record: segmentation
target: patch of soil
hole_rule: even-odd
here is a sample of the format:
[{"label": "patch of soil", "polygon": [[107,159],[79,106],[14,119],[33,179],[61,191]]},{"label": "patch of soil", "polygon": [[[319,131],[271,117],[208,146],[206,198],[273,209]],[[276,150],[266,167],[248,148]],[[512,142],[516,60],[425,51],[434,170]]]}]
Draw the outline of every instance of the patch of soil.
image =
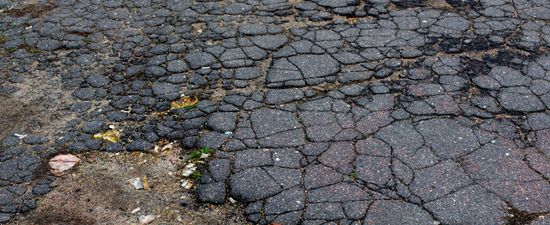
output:
[{"label": "patch of soil", "polygon": [[403,0],[399,1],[392,1],[392,3],[400,8],[408,8],[417,7],[426,6],[426,0]]},{"label": "patch of soil", "polygon": [[445,0],[448,4],[454,7],[462,7],[469,6],[471,7],[479,5],[479,0]]},{"label": "patch of soil", "polygon": [[[244,205],[239,203],[235,204],[211,205],[196,202],[196,186],[189,190],[182,188],[180,178],[176,176],[178,165],[181,161],[176,158],[182,153],[175,149],[167,155],[160,155],[156,157],[150,154],[125,152],[116,154],[110,153],[88,153],[80,156],[82,160],[70,173],[59,178],[51,185],[57,186],[39,202],[37,208],[14,219],[10,224],[16,225],[37,224],[134,224],[139,224],[139,215],[161,215],[150,224],[247,224],[246,219],[242,216]],[[138,190],[130,184],[129,180],[138,177],[146,177],[149,190]],[[132,213],[136,208],[141,208],[138,212]]]},{"label": "patch of soil", "polygon": [[54,1],[48,1],[44,3],[40,3],[36,0],[30,0],[25,2],[23,7],[17,7],[13,9],[9,10],[5,10],[3,13],[16,18],[25,16],[30,13],[32,18],[40,18],[45,12],[49,12],[55,8],[54,3]]},{"label": "patch of soil", "polygon": [[3,127],[0,130],[0,140],[3,140],[7,136],[10,131],[17,130],[22,130],[24,127],[23,123],[23,119],[33,114],[34,109],[28,105],[24,104],[23,102],[19,101],[14,98],[4,96],[0,96],[0,127]]},{"label": "patch of soil", "polygon": [[405,9],[409,8],[426,7],[436,9],[448,10],[452,11],[453,9],[452,4],[451,6],[448,2],[450,1],[440,0],[400,0],[396,1],[391,1],[392,4],[398,9]]},{"label": "patch of soil", "polygon": [[29,77],[25,77],[25,81],[21,83],[10,84],[19,89],[19,91],[9,96],[0,96],[0,125],[3,129],[0,130],[0,140],[6,137],[11,131],[16,131],[22,134],[36,133],[45,134],[48,138],[52,138],[54,133],[59,132],[64,125],[65,127],[68,121],[75,118],[75,113],[70,111],[70,107],[75,101],[71,95],[71,92],[58,87],[61,79],[57,76],[49,79],[45,79],[45,73],[41,71],[33,71]]},{"label": "patch of soil", "polygon": [[529,213],[525,211],[517,209],[510,204],[509,203],[505,210],[508,216],[507,216],[502,220],[506,221],[506,225],[523,225],[530,224],[535,220],[539,218],[539,216],[544,215],[541,213]]}]

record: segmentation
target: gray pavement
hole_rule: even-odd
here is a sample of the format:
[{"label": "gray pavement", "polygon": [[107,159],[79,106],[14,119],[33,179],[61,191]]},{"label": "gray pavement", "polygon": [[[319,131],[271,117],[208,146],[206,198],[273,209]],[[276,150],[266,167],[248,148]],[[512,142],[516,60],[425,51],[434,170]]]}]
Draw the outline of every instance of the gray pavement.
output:
[{"label": "gray pavement", "polygon": [[[224,204],[230,197],[246,203],[245,215],[252,224],[526,224],[547,224],[550,211],[550,54],[550,2],[545,0],[482,0],[478,1],[406,0],[247,0],[226,1],[206,0],[111,0],[62,0],[37,3],[48,10],[36,12],[24,11],[22,2],[0,2],[5,12],[0,17],[1,42],[5,54],[0,58],[5,72],[0,75],[0,93],[9,97],[23,91],[20,84],[36,79],[37,70],[44,74],[42,82],[57,78],[59,89],[72,94],[74,104],[69,106],[76,115],[58,134],[33,134],[21,140],[12,132],[3,140],[0,152],[0,222],[8,221],[16,214],[36,208],[36,197],[50,191],[53,178],[34,179],[42,159],[65,148],[74,153],[94,151],[150,151],[159,140],[173,141],[185,149],[207,148],[215,150],[198,188],[198,199],[204,203]],[[125,129],[120,141],[114,144],[92,138],[93,134],[106,130],[114,123]],[[183,96],[197,96],[199,102],[193,107],[171,109],[171,102]],[[162,111],[165,116],[153,117]]]}]

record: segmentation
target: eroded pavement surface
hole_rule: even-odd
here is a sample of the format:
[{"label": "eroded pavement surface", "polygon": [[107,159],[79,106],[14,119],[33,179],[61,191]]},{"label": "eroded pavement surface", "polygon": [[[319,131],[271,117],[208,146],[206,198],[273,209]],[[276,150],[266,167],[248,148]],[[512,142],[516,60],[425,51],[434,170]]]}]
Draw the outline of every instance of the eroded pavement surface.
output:
[{"label": "eroded pavement surface", "polygon": [[[0,152],[0,222],[10,222],[20,213],[32,214],[43,196],[52,190],[55,177],[39,175],[44,159],[61,152],[151,152],[160,141],[172,142],[185,153],[198,148],[215,150],[197,185],[197,201],[218,204],[234,199],[247,204],[243,215],[253,224],[548,224],[550,208],[550,82],[550,1],[544,0],[391,0],[234,0],[227,1],[205,0],[61,0],[50,2],[0,2],[4,10],[0,19],[3,54],[0,81],[3,98],[28,104],[41,101],[38,111],[15,113],[9,121],[19,119],[31,124],[24,129],[3,127],[3,140]],[[113,143],[91,136],[113,129],[122,130],[120,141]],[[172,107],[183,95],[200,101],[191,107]],[[45,124],[34,123],[29,119],[43,111],[49,115]],[[4,104],[1,110],[4,115],[17,109],[15,105]],[[22,139],[14,134],[27,134]]]}]

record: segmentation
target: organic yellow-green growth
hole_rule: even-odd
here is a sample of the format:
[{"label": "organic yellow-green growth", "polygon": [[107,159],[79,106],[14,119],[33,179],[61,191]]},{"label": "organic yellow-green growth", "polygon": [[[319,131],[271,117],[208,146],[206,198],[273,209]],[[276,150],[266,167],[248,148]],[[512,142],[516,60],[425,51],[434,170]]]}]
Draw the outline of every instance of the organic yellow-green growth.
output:
[{"label": "organic yellow-green growth", "polygon": [[198,99],[197,98],[193,96],[194,97],[189,96],[185,96],[185,97],[180,98],[180,100],[175,101],[171,103],[171,107],[174,109],[175,108],[186,108],[188,109],[193,108],[198,101]]},{"label": "organic yellow-green growth", "polygon": [[102,133],[98,133],[93,136],[94,138],[99,139],[104,139],[114,143],[119,141],[120,134],[118,131],[114,130],[110,130]]}]

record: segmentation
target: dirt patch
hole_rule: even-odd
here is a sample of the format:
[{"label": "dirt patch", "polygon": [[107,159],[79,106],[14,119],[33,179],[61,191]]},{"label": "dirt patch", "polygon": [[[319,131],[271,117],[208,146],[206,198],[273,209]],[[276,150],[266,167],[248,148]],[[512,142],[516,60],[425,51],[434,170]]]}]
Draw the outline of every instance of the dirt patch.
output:
[{"label": "dirt patch", "polygon": [[521,225],[530,224],[541,216],[545,214],[541,213],[529,213],[525,211],[517,209],[510,204],[508,204],[505,208],[505,212],[509,215],[502,219],[507,222],[505,223],[508,225]]},{"label": "dirt patch", "polygon": [[3,13],[16,18],[25,16],[30,13],[32,18],[40,18],[45,12],[49,12],[55,8],[54,3],[54,1],[48,1],[44,3],[40,3],[36,0],[29,0],[24,2],[25,5],[13,8],[13,9],[8,10],[4,10]]},{"label": "dirt patch", "polygon": [[445,0],[445,2],[454,7],[465,7],[470,6],[470,7],[479,5],[479,0]]},{"label": "dirt patch", "polygon": [[33,114],[34,109],[15,99],[10,97],[0,96],[0,127],[4,128],[0,130],[0,140],[2,140],[7,136],[10,131],[16,130],[20,130],[24,129],[23,120],[27,117]]},{"label": "dirt patch", "polygon": [[[161,215],[150,224],[248,224],[242,214],[244,205],[227,203],[222,205],[201,204],[196,202],[196,186],[189,190],[182,188],[180,178],[176,176],[179,161],[175,159],[181,154],[180,150],[174,150],[168,155],[160,155],[156,157],[150,154],[125,152],[117,154],[109,153],[89,153],[81,155],[82,161],[71,173],[57,179],[52,185],[58,186],[38,203],[37,209],[16,218],[11,224],[135,224],[139,224],[138,219],[140,215]],[[137,177],[145,177],[150,190],[138,190],[130,184],[128,180]],[[136,208],[141,208],[138,212],[132,213]]]},{"label": "dirt patch", "polygon": [[69,108],[76,102],[75,98],[71,96],[72,91],[65,88],[60,88],[62,81],[60,75],[39,70],[32,70],[23,77],[23,81],[8,84],[20,90],[8,96],[0,96],[0,127],[6,128],[0,131],[0,140],[6,137],[7,134],[12,131],[18,131],[22,134],[37,133],[46,135],[51,140],[55,134],[63,130],[62,128],[66,126],[68,121],[76,118],[76,114]]},{"label": "dirt patch", "polygon": [[[390,6],[390,10],[399,10],[413,8],[425,7],[435,9],[441,10],[454,11],[455,10],[451,4],[449,4],[449,1],[443,0],[403,0],[399,1],[392,1],[392,5]],[[462,1],[464,0],[460,0],[458,1]]]},{"label": "dirt patch", "polygon": [[71,186],[63,185],[66,189],[59,192],[55,192],[45,200],[44,205],[41,207],[28,218],[28,222],[35,224],[92,224],[113,222],[118,221],[123,222],[124,220],[116,216],[116,212],[127,210],[127,206],[130,201],[128,193],[116,182],[112,182],[113,178],[107,173],[100,173],[87,179],[78,182]]}]

